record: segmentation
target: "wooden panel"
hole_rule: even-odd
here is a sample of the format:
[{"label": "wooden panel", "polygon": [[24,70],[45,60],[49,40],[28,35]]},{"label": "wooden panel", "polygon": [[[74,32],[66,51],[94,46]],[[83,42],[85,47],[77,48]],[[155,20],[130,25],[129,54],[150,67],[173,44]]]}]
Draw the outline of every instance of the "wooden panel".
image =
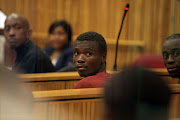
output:
[{"label": "wooden panel", "polygon": [[[49,91],[45,91],[33,92],[33,94],[35,98],[36,104],[35,102],[34,117],[38,117],[38,120],[101,120],[102,116],[102,100],[99,98],[102,97],[102,89],[97,88],[93,88],[91,89],[79,89],[63,90]],[[40,117],[39,116],[42,116],[42,118]]]},{"label": "wooden panel", "polygon": [[54,90],[69,89],[73,89],[76,83],[81,79],[82,79],[77,72],[64,72],[66,73],[60,72],[62,73],[47,73],[31,74],[19,74],[16,76],[20,77],[27,87],[32,91],[41,91]]},{"label": "wooden panel", "polygon": [[[56,90],[69,89],[73,89],[75,85],[78,81],[82,79],[77,72],[67,72],[63,73],[48,73],[30,74],[21,74],[17,75],[18,77],[22,79],[22,80],[29,89],[33,91],[39,91]],[[169,84],[177,84],[179,80],[178,78],[171,78],[168,73],[167,70],[168,69],[149,69],[155,72],[159,75]],[[107,71],[108,73],[113,74],[120,72],[121,70],[119,71]]]},{"label": "wooden panel", "polygon": [[[30,22],[32,28],[34,32],[32,38],[35,43],[42,48],[48,43],[48,28],[52,22],[58,19],[64,19],[71,23],[74,35],[77,36],[82,33],[88,31],[96,31],[100,33],[109,41],[115,43],[118,32],[123,14],[123,10],[125,6],[131,0],[121,0],[123,1],[115,0],[112,1],[108,0],[85,0],[87,1],[81,0],[53,0],[53,2],[50,0],[46,0],[43,2],[40,0],[0,0],[0,7],[7,15],[13,12],[17,13],[22,14],[28,18]],[[128,14],[124,23],[124,27],[122,32],[121,39],[126,40],[128,39],[129,20],[129,16]],[[110,61],[114,60],[114,54],[115,50],[108,49],[110,52],[108,53],[109,59],[109,64],[107,64],[107,69],[112,69],[113,64]],[[119,52],[122,51],[123,55],[126,55],[127,51],[127,47],[124,49],[120,49]],[[120,59],[122,62],[118,63],[121,67],[125,60]],[[114,49],[114,43],[113,46]]]},{"label": "wooden panel", "polygon": [[167,83],[168,84],[178,84],[179,80],[179,78],[174,78],[170,77],[168,72],[167,69],[148,69],[151,70],[156,73],[164,79]]},{"label": "wooden panel", "polygon": [[74,89],[75,84],[80,80],[74,80],[72,81],[66,80],[62,81],[43,81],[37,82],[39,81],[35,82],[26,82],[24,83],[26,87],[27,86],[31,91],[40,91],[55,90],[70,89]]},{"label": "wooden panel", "polygon": [[[87,31],[95,31],[101,33],[105,38],[108,44],[107,69],[112,70],[113,66],[115,47],[116,40],[124,10],[123,10],[125,6],[128,2],[130,4],[130,8],[125,19],[123,28],[120,40],[124,40],[132,42],[133,41],[140,41],[145,45],[145,49],[139,49],[138,47],[126,46],[119,45],[118,64],[119,70],[123,65],[128,65],[143,52],[146,53],[161,54],[162,43],[168,36],[172,34],[173,19],[174,11],[174,0],[120,0],[67,0],[50,0],[46,0],[42,2],[41,0],[0,0],[0,8],[7,15],[13,12],[25,15],[29,20],[32,28],[34,32],[32,38],[35,43],[42,48],[48,43],[48,28],[52,22],[58,19],[64,19],[68,21],[72,26],[74,36],[73,40],[80,34]],[[180,7],[180,0],[177,0],[176,23],[176,33],[180,33],[180,13],[179,15]]]},{"label": "wooden panel", "polygon": [[22,79],[22,80],[28,88],[32,91],[39,91],[56,90],[69,89],[73,89],[75,85],[78,81],[82,79],[77,72],[64,72],[66,73],[60,72],[62,73],[47,73],[31,74],[18,74],[17,76]]},{"label": "wooden panel", "polygon": [[173,78],[169,76],[162,76],[163,79],[169,84],[178,84],[179,80],[179,78]]},{"label": "wooden panel", "polygon": [[39,102],[37,101],[47,101],[58,100],[75,99],[90,98],[102,97],[102,91],[104,91],[100,88],[87,88],[85,89],[72,89],[60,90],[44,91],[36,91],[32,92],[34,96],[35,100],[35,101]]},{"label": "wooden panel", "polygon": [[49,110],[48,111],[49,107],[49,103],[47,102],[36,102],[38,103],[34,103],[33,118],[33,120],[49,120],[47,119]]},{"label": "wooden panel", "polygon": [[[31,27],[34,31],[32,39],[38,46],[43,47],[48,43],[48,28],[52,22],[58,19],[63,19],[68,21],[72,26],[74,36],[77,36],[82,33],[88,31],[95,31],[100,33],[104,36],[108,43],[113,41],[112,45],[108,44],[108,48],[107,69],[111,70],[113,66],[115,47],[115,43],[121,22],[124,10],[125,4],[130,3],[130,8],[126,18],[125,19],[124,25],[120,39],[128,41],[132,41],[136,40],[144,42],[146,46],[143,51],[146,53],[161,54],[161,48],[162,44],[166,37],[172,34],[173,17],[174,0],[146,0],[148,1],[140,0],[89,0],[52,0],[46,0],[42,2],[41,0],[0,0],[0,7],[7,15],[13,12],[25,15],[29,20],[31,24]],[[129,65],[133,60],[139,56],[142,52],[139,48],[135,47],[124,47],[120,45],[119,49],[118,60],[118,66],[119,70],[123,65]],[[179,11],[180,7],[180,0],[177,0],[176,31],[176,33],[180,32],[180,25],[179,21],[180,17]]]},{"label": "wooden panel", "polygon": [[179,116],[180,110],[180,94],[173,94],[172,97],[170,107],[170,116],[169,117],[173,119],[180,119],[180,114]]},{"label": "wooden panel", "polygon": [[169,116],[170,120],[179,120],[180,118],[180,113],[179,115],[180,111],[180,84],[173,84],[169,85],[169,86],[172,91],[171,99],[169,109]]},{"label": "wooden panel", "polygon": [[[80,77],[78,73],[78,72],[59,72],[54,73],[43,73],[27,74],[17,74],[17,78],[18,77],[22,79],[22,81],[26,82],[41,81],[49,81],[60,80],[58,81],[62,80],[62,81],[64,80],[69,81],[67,80],[71,81],[74,80],[76,81],[81,79],[84,77]],[[167,69],[147,69],[157,73],[158,74],[162,76],[167,76],[169,75],[167,71]],[[122,71],[120,70],[118,71],[107,71],[107,73],[114,74]]]},{"label": "wooden panel", "polygon": [[21,78],[22,80],[26,82],[39,81],[44,81],[59,80],[77,80],[82,79],[77,72],[59,72],[54,73],[43,73],[27,74],[17,74],[17,77]]},{"label": "wooden panel", "polygon": [[25,83],[25,85],[29,88],[30,88],[31,91],[42,91],[53,90],[57,90],[66,89],[66,82],[64,81],[57,81],[59,82],[53,81],[55,82],[37,82]]},{"label": "wooden panel", "polygon": [[79,82],[79,80],[75,81],[70,81],[66,82],[66,89],[74,89],[75,85],[75,84]]},{"label": "wooden panel", "polygon": [[[34,97],[36,102],[35,104],[35,108],[34,112],[35,115],[39,114],[39,120],[90,120],[103,120],[103,109],[102,111],[103,105],[103,101],[100,99],[103,95],[103,89],[99,88],[89,88],[87,89],[76,89],[49,91],[45,91],[33,92]],[[180,114],[179,116],[180,109],[179,104],[180,106],[180,85],[178,84],[173,84],[175,85],[170,85],[171,91],[172,89],[172,94],[170,103],[169,116],[170,120],[173,120],[180,119]]]},{"label": "wooden panel", "polygon": [[99,118],[102,118],[102,115],[100,111],[103,111],[99,108],[101,108],[102,100],[98,99],[93,99],[91,100],[78,100],[54,102],[50,102],[49,105],[49,109],[48,120],[102,120]]}]

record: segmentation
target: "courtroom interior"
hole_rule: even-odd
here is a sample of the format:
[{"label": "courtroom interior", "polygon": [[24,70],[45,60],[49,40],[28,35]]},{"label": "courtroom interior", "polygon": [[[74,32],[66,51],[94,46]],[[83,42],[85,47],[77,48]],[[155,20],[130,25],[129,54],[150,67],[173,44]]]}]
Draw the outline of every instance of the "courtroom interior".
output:
[{"label": "courtroom interior", "polygon": [[0,0],[0,120],[98,120],[180,120],[180,22],[180,0]]}]

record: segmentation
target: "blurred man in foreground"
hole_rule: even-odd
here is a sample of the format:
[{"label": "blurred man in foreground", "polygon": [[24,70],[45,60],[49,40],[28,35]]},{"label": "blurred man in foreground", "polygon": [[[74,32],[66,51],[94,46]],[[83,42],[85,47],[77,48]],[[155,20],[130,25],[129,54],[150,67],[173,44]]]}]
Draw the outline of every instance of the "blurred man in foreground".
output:
[{"label": "blurred man in foreground", "polygon": [[120,73],[115,75],[110,79],[105,87],[105,120],[168,120],[168,107],[170,99],[170,91],[167,84],[159,76],[152,72],[142,69],[144,68],[138,67],[137,67],[125,70]]},{"label": "blurred man in foreground", "polygon": [[76,38],[76,43],[75,41],[74,47],[73,54],[74,52],[73,59],[74,63],[78,72],[80,76],[85,77],[85,78],[79,81],[75,86],[75,88],[94,88],[103,87],[110,76],[110,74],[106,73],[106,63],[107,47],[106,42],[102,35],[98,33],[94,32],[87,32],[80,35]]},{"label": "blurred man in foreground", "polygon": [[33,97],[31,91],[30,91],[26,88],[24,86],[16,77],[16,76],[7,69],[1,65],[0,66],[0,77],[1,75],[0,84],[0,120],[32,120],[33,102]]},{"label": "blurred man in foreground", "polygon": [[32,31],[30,28],[28,20],[23,16],[13,13],[8,16],[5,22],[4,34],[7,42],[11,48],[15,50],[17,55],[16,56],[15,65],[13,66],[13,70],[15,70],[19,72],[20,73],[36,73],[53,72],[54,70],[54,68],[48,56],[47,56],[35,45],[29,39],[32,33]]}]

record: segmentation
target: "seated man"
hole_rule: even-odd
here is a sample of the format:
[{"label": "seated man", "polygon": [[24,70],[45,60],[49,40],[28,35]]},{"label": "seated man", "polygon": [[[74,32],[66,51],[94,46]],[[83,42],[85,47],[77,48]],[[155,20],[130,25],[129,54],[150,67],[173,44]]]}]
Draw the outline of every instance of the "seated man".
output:
[{"label": "seated man", "polygon": [[180,78],[180,34],[174,34],[172,35],[166,39],[163,45],[162,50],[163,57],[164,61],[164,63],[171,77],[176,78]]},{"label": "seated man", "polygon": [[78,88],[94,88],[103,87],[106,82],[106,81],[110,76],[110,74],[106,73],[106,61],[107,47],[106,42],[102,35],[99,34],[95,32],[87,32],[82,34],[77,37],[75,42],[74,47],[73,54],[74,52],[73,60],[77,70],[80,76],[85,77],[85,78],[79,81],[75,86],[76,90]]},{"label": "seated man", "polygon": [[28,20],[24,17],[20,15],[14,13],[10,15],[9,15],[6,20],[5,23],[5,27],[4,32],[6,40],[10,47],[15,50],[17,55],[16,56],[15,65],[13,66],[13,70],[15,70],[19,72],[20,73],[36,73],[53,72],[54,70],[54,68],[48,56],[47,56],[35,45],[29,40],[30,37],[32,32],[29,26],[29,24]]}]

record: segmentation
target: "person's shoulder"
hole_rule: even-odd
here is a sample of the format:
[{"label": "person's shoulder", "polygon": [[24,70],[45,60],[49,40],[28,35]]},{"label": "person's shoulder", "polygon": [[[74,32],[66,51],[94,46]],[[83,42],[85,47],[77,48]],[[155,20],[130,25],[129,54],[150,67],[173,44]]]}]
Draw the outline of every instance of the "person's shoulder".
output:
[{"label": "person's shoulder", "polygon": [[68,55],[72,55],[73,53],[73,47],[69,45],[68,47],[67,45],[66,49],[65,47],[63,51],[64,53],[64,54]]},{"label": "person's shoulder", "polygon": [[79,86],[77,87],[80,88],[84,87],[84,85],[88,83],[90,79],[91,79],[95,78],[93,76],[90,76],[86,77],[82,79],[77,83],[75,87]]},{"label": "person's shoulder", "polygon": [[54,49],[51,47],[47,47],[42,50],[48,55],[51,55]]},{"label": "person's shoulder", "polygon": [[111,74],[105,72],[101,72],[94,75],[90,76],[88,76],[86,77],[81,80],[81,82],[87,82],[88,81],[89,82],[91,80],[95,80],[103,78],[107,78],[111,76]]},{"label": "person's shoulder", "polygon": [[44,51],[36,45],[33,43],[34,45],[34,51],[32,52],[37,52],[35,53],[39,56],[40,54],[41,56],[44,55],[42,56],[46,55]]},{"label": "person's shoulder", "polygon": [[41,60],[48,59],[49,61],[49,58],[47,54],[40,48],[32,42],[31,41],[32,46],[31,44],[32,48],[33,49],[31,49],[29,54],[31,54],[36,57],[37,57],[37,59],[41,61]]},{"label": "person's shoulder", "polygon": [[101,73],[97,73],[96,76],[97,77],[110,77],[111,75],[111,74],[104,72],[99,72]]},{"label": "person's shoulder", "polygon": [[76,84],[75,86],[74,89],[85,88],[84,83],[85,82],[81,80],[77,83]]},{"label": "person's shoulder", "polygon": [[30,60],[31,59],[35,59],[36,55],[36,47],[34,43],[30,40],[26,43],[26,46],[24,46],[28,48],[26,49],[27,48],[23,48],[27,50],[26,51],[23,57],[24,58]]},{"label": "person's shoulder", "polygon": [[98,73],[96,75],[88,76],[79,81],[75,86],[76,90],[78,88],[90,88],[99,87],[103,86],[107,79],[108,80],[110,78],[111,74],[105,72],[102,72]]},{"label": "person's shoulder", "polygon": [[69,50],[73,50],[73,48],[70,44],[69,46],[67,46],[68,51]]},{"label": "person's shoulder", "polygon": [[37,52],[40,48],[36,45],[30,40],[28,41],[28,45],[30,49],[29,48],[29,53],[33,54],[36,53],[37,53]]},{"label": "person's shoulder", "polygon": [[104,81],[108,80],[111,76],[111,74],[104,72],[99,72],[101,73],[97,73],[96,75],[85,77],[87,78],[84,78],[83,82],[90,83],[94,83],[96,80],[96,82],[99,81]]}]

